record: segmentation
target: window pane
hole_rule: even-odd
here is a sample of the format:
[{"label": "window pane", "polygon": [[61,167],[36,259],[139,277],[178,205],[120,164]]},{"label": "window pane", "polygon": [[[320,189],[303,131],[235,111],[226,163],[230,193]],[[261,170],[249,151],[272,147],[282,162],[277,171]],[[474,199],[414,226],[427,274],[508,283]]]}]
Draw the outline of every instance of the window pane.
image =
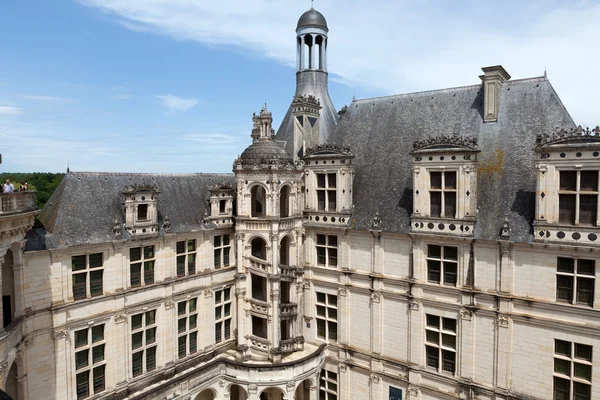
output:
[{"label": "window pane", "polygon": [[141,248],[134,248],[130,249],[130,261],[139,261],[141,258]]},{"label": "window pane", "polygon": [[230,327],[231,323],[231,319],[226,319],[224,322],[224,337],[226,340],[230,338],[231,334],[231,330]]},{"label": "window pane", "polygon": [[[570,258],[566,258],[558,257],[557,264],[557,268],[558,272],[562,272],[573,273],[574,271],[574,259]],[[581,259],[580,262],[582,261]]]},{"label": "window pane", "polygon": [[441,246],[432,245],[428,245],[428,257],[433,258],[441,258]]},{"label": "window pane", "polygon": [[443,364],[443,370],[449,372],[454,373],[455,371],[455,361],[456,353],[452,351],[444,350],[442,350]]},{"label": "window pane", "polygon": [[103,263],[103,255],[104,254],[100,253],[89,254],[89,267],[91,268],[95,268],[102,267]]},{"label": "window pane", "polygon": [[328,328],[328,332],[329,340],[333,341],[337,341],[337,323],[329,321],[328,323],[327,321]]},{"label": "window pane", "polygon": [[221,303],[222,291],[216,291],[214,292],[215,304]]},{"label": "window pane", "polygon": [[215,249],[214,252],[214,267],[216,268],[220,268],[221,264],[221,249]]},{"label": "window pane", "polygon": [[328,249],[329,257],[328,261],[329,267],[337,267],[337,249],[333,248],[330,248]]},{"label": "window pane", "polygon": [[154,283],[154,261],[144,262],[144,282],[145,284],[149,284]]},{"label": "window pane", "polygon": [[576,191],[576,186],[577,172],[575,171],[560,171],[560,190]]},{"label": "window pane", "polygon": [[598,171],[581,171],[580,180],[580,191],[598,191]]},{"label": "window pane", "polygon": [[224,289],[224,301],[229,301],[230,299],[231,288],[228,288]]},{"label": "window pane", "polygon": [[445,180],[444,184],[444,188],[449,189],[456,189],[456,172],[445,172],[445,177],[444,175]]},{"label": "window pane", "polygon": [[317,302],[321,303],[325,303],[326,299],[326,295],[323,293],[318,292],[316,293],[317,297]]},{"label": "window pane", "polygon": [[571,343],[569,342],[564,341],[560,340],[555,340],[555,353],[561,355],[571,358]]},{"label": "window pane", "polygon": [[441,172],[430,172],[430,187],[433,189],[441,189],[442,187],[442,177]]},{"label": "window pane", "polygon": [[89,371],[83,371],[85,372],[78,373],[76,376],[76,381],[77,399],[81,399],[85,398],[89,396]]},{"label": "window pane", "polygon": [[570,376],[571,370],[570,371],[571,366],[571,362],[567,360],[556,358],[554,360],[554,372],[565,375]]},{"label": "window pane", "polygon": [[595,274],[595,261],[593,260],[584,260],[580,259],[577,263],[577,272],[578,274],[582,274],[594,276]]},{"label": "window pane", "polygon": [[457,247],[443,247],[444,255],[444,259],[451,260],[457,260]]},{"label": "window pane", "polygon": [[327,210],[332,212],[337,210],[336,209],[336,191],[334,190],[331,190],[327,191]]},{"label": "window pane", "polygon": [[430,215],[433,217],[440,217],[441,215],[441,192],[430,192],[430,199],[431,203],[430,208]]},{"label": "window pane", "polygon": [[142,368],[142,361],[143,351],[139,351],[141,352],[134,353],[132,357],[132,369],[133,375],[134,377],[139,375],[143,373]]},{"label": "window pane", "polygon": [[185,301],[181,302],[179,302],[177,306],[178,310],[178,315],[181,315],[186,313],[186,308],[187,302]]},{"label": "window pane", "polygon": [[328,318],[332,320],[337,320],[337,309],[333,308],[327,308],[328,312]]},{"label": "window pane", "polygon": [[132,329],[139,329],[142,325],[142,318],[143,314],[136,314],[138,315],[133,315],[131,318],[132,325]]},{"label": "window pane", "polygon": [[439,332],[436,331],[426,330],[426,341],[433,344],[439,345]]},{"label": "window pane", "polygon": [[326,261],[326,249],[322,247],[318,247],[316,248],[317,252],[317,264],[320,265],[325,265]]},{"label": "window pane", "polygon": [[186,348],[187,336],[186,335],[178,337],[178,357],[181,358],[185,357],[186,355]]},{"label": "window pane", "polygon": [[102,295],[103,293],[103,271],[101,270],[97,270],[95,271],[90,271],[90,292],[91,296],[95,296]]},{"label": "window pane", "polygon": [[185,253],[185,241],[180,241],[176,243],[176,253],[178,254]]},{"label": "window pane", "polygon": [[447,334],[442,334],[442,345],[449,348],[456,349],[456,337],[455,335]]},{"label": "window pane", "polygon": [[326,315],[326,308],[325,306],[317,305],[317,316],[325,317]]},{"label": "window pane", "polygon": [[231,303],[229,303],[224,305],[224,316],[228,317],[231,313]]},{"label": "window pane", "polygon": [[132,334],[132,349],[136,349],[142,346],[142,345],[143,331]]},{"label": "window pane", "polygon": [[436,260],[427,260],[428,268],[428,281],[431,282],[440,284],[441,274],[441,262]]},{"label": "window pane", "polygon": [[194,240],[188,240],[187,248],[188,252],[192,252],[196,250],[196,241]]},{"label": "window pane", "polygon": [[92,329],[92,343],[95,343],[104,339],[104,325],[97,325],[99,326],[94,326]]},{"label": "window pane", "polygon": [[439,352],[438,348],[434,347],[426,346],[426,360],[427,366],[436,368],[436,370],[439,366]]},{"label": "window pane", "polygon": [[146,321],[145,322],[146,325],[153,325],[155,322],[155,315],[156,311],[154,310],[150,311],[147,311],[145,314]]},{"label": "window pane", "polygon": [[223,246],[228,246],[229,244],[229,235],[224,235],[222,236]]},{"label": "window pane", "polygon": [[574,382],[574,400],[589,400],[592,398],[591,395],[591,385],[583,384],[585,383]]},{"label": "window pane", "polygon": [[103,365],[96,367],[93,370],[93,384],[94,392],[97,393],[101,392],[101,391],[105,390],[105,367],[106,366]]},{"label": "window pane", "polygon": [[221,245],[221,237],[219,236],[214,236],[213,242],[213,246],[216,247],[220,247]]},{"label": "window pane", "polygon": [[592,370],[592,366],[591,365],[581,364],[576,362],[574,366],[574,375],[575,377],[591,381]]},{"label": "window pane", "polygon": [[593,307],[594,295],[594,284],[595,280],[587,278],[577,278],[577,291],[576,302],[586,304]]},{"label": "window pane", "polygon": [[75,271],[86,269],[86,258],[85,254],[80,256],[73,256],[72,259],[72,270]]},{"label": "window pane", "polygon": [[225,266],[226,267],[230,265],[230,248],[228,247],[224,248],[223,249],[223,266]]},{"label": "window pane", "polygon": [[156,328],[146,329],[146,344],[150,344],[155,342],[156,340]]},{"label": "window pane", "polygon": [[195,272],[195,260],[196,254],[189,254],[188,257],[188,274],[194,274]]},{"label": "window pane", "polygon": [[83,329],[75,332],[75,348],[77,348],[88,344],[88,333],[87,329]]},{"label": "window pane", "polygon": [[215,342],[217,343],[221,342],[222,338],[222,323],[220,322],[215,325]]},{"label": "window pane", "polygon": [[94,346],[92,349],[93,364],[104,360],[104,354],[105,346],[103,343],[102,345]]},{"label": "window pane", "polygon": [[427,326],[438,328],[440,327],[440,317],[427,314],[426,316],[427,320]]},{"label": "window pane", "polygon": [[570,400],[570,381],[558,377],[554,377],[554,400]]},{"label": "window pane", "polygon": [[592,346],[580,344],[575,343],[575,357],[590,362],[592,361]]},{"label": "window pane", "polygon": [[76,352],[75,356],[76,362],[76,369],[79,369],[88,366],[89,361],[88,358],[88,351],[87,349],[82,351]]},{"label": "window pane", "polygon": [[187,325],[187,318],[182,318],[178,320],[178,333],[181,333],[186,331]]},{"label": "window pane", "polygon": [[196,314],[189,316],[189,329],[193,329],[197,327],[197,314]]},{"label": "window pane", "polygon": [[195,353],[197,350],[197,332],[193,332],[189,334],[189,350],[190,354],[193,353]]},{"label": "window pane", "polygon": [[146,358],[146,371],[151,371],[155,369],[156,367],[156,347],[153,347],[146,350],[147,353]]},{"label": "window pane", "polygon": [[138,263],[136,264],[132,264],[130,267],[130,283],[132,287],[140,286],[141,284],[141,265],[142,264]]},{"label": "window pane", "polygon": [[456,214],[456,192],[445,192],[444,195],[444,214],[445,218],[454,218]]},{"label": "window pane", "polygon": [[337,297],[336,295],[332,295],[328,294],[327,296],[327,300],[328,304],[333,306],[337,306]]},{"label": "window pane", "polygon": [[328,175],[328,181],[327,183],[329,188],[335,188],[336,186],[336,175],[335,173],[331,173],[329,174]]},{"label": "window pane", "polygon": [[154,257],[154,246],[148,246],[144,247],[144,257],[145,259]]},{"label": "window pane", "polygon": [[575,201],[576,195],[559,194],[559,223],[574,224],[575,222]]},{"label": "window pane", "polygon": [[183,256],[177,256],[176,261],[176,266],[177,276],[179,276],[180,277],[185,275],[185,255],[181,255]]},{"label": "window pane", "polygon": [[596,226],[597,216],[597,195],[580,195],[579,223],[589,225]]},{"label": "window pane", "polygon": [[447,331],[456,332],[456,321],[455,319],[447,318],[443,318],[443,329]]},{"label": "window pane", "polygon": [[317,187],[321,188],[325,188],[325,174],[317,174]]},{"label": "window pane", "polygon": [[317,336],[322,339],[325,339],[325,321],[321,319],[317,319]]},{"label": "window pane", "polygon": [[193,312],[196,311],[197,307],[197,298],[195,298],[190,300],[189,301],[189,312]]},{"label": "window pane", "polygon": [[83,273],[73,274],[72,281],[73,279],[73,297],[75,300],[85,298],[86,296],[86,279],[87,273]]},{"label": "window pane", "polygon": [[557,300],[564,301],[571,303],[573,300],[573,284],[574,278],[570,276],[563,276],[557,275]]},{"label": "window pane", "polygon": [[328,242],[328,246],[331,247],[337,247],[337,236],[329,235],[328,237],[327,235]]},{"label": "window pane", "polygon": [[318,210],[323,211],[325,210],[326,198],[326,191],[322,190],[318,190],[317,193],[318,206]]},{"label": "window pane", "polygon": [[444,284],[447,285],[456,286],[457,282],[457,265],[456,263],[448,262],[444,262]]}]

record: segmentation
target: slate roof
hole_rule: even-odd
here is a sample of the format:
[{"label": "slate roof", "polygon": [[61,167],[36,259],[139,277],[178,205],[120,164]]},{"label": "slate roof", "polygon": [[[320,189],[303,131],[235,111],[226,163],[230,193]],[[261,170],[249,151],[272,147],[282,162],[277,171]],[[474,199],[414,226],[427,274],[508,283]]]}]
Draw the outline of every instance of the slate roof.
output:
[{"label": "slate roof", "polygon": [[[234,174],[160,174],[71,172],[66,175],[38,216],[45,229],[36,229],[29,232],[26,250],[46,249],[101,243],[114,240],[113,223],[116,218],[121,224],[125,221],[122,192],[126,186],[136,184],[155,184],[158,188],[158,220],[160,228],[160,235],[164,234],[162,224],[165,214],[169,217],[172,233],[193,231],[210,228],[202,224],[208,200],[210,186],[225,182],[235,187]],[[124,239],[128,239],[127,233],[122,229]]]},{"label": "slate roof", "polygon": [[355,155],[354,202],[356,206],[351,229],[370,229],[375,212],[379,212],[382,230],[403,233],[410,232],[410,215],[412,211],[412,176],[410,152],[414,141],[442,134],[452,134],[478,137],[480,149],[478,183],[478,219],[475,234],[476,239],[497,239],[505,216],[511,228],[511,241],[529,241],[535,206],[535,187],[534,150],[536,134],[553,131],[559,128],[573,128],[574,123],[548,80],[543,77],[505,82],[499,92],[499,122],[483,123],[483,93],[482,84],[456,88],[383,97],[354,101],[342,115],[336,129],[329,138],[329,143],[348,146]]},{"label": "slate roof", "polygon": [[327,29],[327,23],[325,18],[322,13],[319,12],[312,8],[311,9],[302,14],[299,19],[296,30],[307,26],[314,26],[321,27]]}]

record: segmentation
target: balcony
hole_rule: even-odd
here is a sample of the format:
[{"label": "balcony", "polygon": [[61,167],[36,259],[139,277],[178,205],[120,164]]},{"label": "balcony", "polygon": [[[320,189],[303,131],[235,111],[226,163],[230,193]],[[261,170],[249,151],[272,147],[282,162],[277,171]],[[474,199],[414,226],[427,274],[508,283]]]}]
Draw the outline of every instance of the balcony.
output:
[{"label": "balcony", "polygon": [[252,256],[247,256],[250,266],[251,267],[255,269],[267,272],[271,271],[270,270],[270,264],[266,261],[262,259]]},{"label": "balcony", "polygon": [[268,312],[269,304],[265,301],[260,300],[258,299],[250,298],[248,300],[251,306],[251,311],[257,312],[263,314],[267,314]]},{"label": "balcony", "polygon": [[22,191],[24,192],[4,193],[0,194],[0,216],[9,215],[28,212],[36,210],[35,201],[35,191]]},{"label": "balcony", "polygon": [[280,318],[289,318],[294,317],[298,314],[297,308],[297,304],[295,303],[281,303],[280,306]]}]

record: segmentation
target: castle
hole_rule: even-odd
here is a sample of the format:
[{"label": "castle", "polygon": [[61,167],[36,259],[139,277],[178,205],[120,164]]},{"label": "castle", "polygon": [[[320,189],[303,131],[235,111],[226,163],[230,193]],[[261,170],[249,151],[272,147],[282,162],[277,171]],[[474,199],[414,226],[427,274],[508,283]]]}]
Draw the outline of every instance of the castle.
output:
[{"label": "castle", "polygon": [[[324,16],[312,8],[301,16],[297,26],[297,88],[285,118],[275,135],[271,113],[265,108],[252,118],[251,145],[233,162],[233,174],[166,174],[68,173],[42,211],[36,212],[31,191],[1,195],[0,226],[1,286],[0,385],[14,399],[245,400],[552,399],[579,400],[600,398],[600,300],[596,301],[595,261],[600,260],[598,217],[600,130],[577,128],[546,76],[514,80],[502,66],[485,67],[478,83],[470,86],[352,101],[337,113],[328,94],[328,27]],[[42,226],[33,228],[35,213]]]}]

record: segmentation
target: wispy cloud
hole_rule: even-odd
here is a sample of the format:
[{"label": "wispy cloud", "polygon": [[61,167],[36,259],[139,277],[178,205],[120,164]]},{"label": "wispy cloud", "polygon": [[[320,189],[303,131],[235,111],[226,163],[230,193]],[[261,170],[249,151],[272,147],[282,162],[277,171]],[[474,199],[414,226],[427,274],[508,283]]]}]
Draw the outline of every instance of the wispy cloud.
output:
[{"label": "wispy cloud", "polygon": [[28,100],[39,101],[47,102],[64,103],[66,103],[73,102],[74,100],[69,98],[56,96],[40,95],[25,95],[22,97]]},{"label": "wispy cloud", "polygon": [[18,115],[23,114],[23,109],[18,107],[12,106],[1,106],[0,104],[0,115]]},{"label": "wispy cloud", "polygon": [[185,98],[179,97],[169,94],[165,95],[160,95],[156,96],[168,110],[169,113],[173,113],[179,111],[185,112],[193,107],[198,104],[198,100],[194,98]]},{"label": "wispy cloud", "polygon": [[[318,4],[328,21],[330,30],[328,66],[340,81],[354,88],[372,93],[389,94],[473,84],[478,82],[479,67],[502,64],[514,78],[541,76],[547,67],[550,79],[577,122],[592,124],[597,117],[599,82],[588,78],[597,74],[597,66],[600,62],[600,43],[597,39],[597,22],[600,18],[600,3],[589,1],[563,3],[556,1],[532,2],[524,3],[520,0],[494,1],[423,2],[374,0],[367,2],[332,0]],[[81,3],[104,11],[127,29],[156,33],[182,40],[192,40],[208,44],[230,44],[289,66],[295,65],[295,45],[293,30],[298,17],[307,7],[306,3],[286,0],[223,0],[216,2],[189,0],[77,0]]]},{"label": "wispy cloud", "polygon": [[224,145],[234,143],[238,138],[232,135],[219,133],[198,133],[196,134],[187,134],[183,136],[184,140],[206,144],[217,145]]}]

